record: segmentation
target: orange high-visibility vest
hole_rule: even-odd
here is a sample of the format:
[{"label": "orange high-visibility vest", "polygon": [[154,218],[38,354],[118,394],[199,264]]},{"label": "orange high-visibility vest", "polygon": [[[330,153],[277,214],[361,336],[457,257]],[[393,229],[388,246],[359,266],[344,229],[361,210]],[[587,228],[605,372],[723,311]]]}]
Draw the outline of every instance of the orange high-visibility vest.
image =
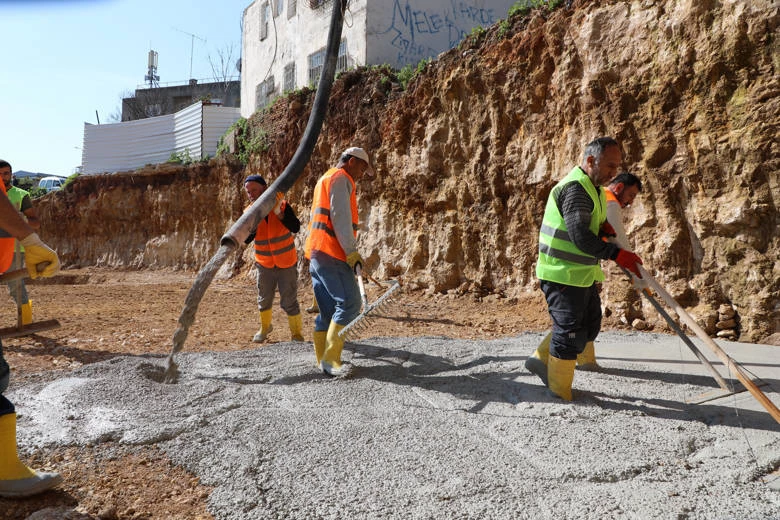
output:
[{"label": "orange high-visibility vest", "polygon": [[[15,238],[3,229],[0,229],[0,273],[4,273],[10,268],[13,261],[15,246]],[[3,196],[6,196],[6,189],[4,183],[0,181],[0,189],[2,189]]]},{"label": "orange high-visibility vest", "polygon": [[267,268],[288,268],[297,264],[297,255],[295,247],[293,234],[285,227],[275,213],[271,212],[267,217],[261,220],[257,227],[254,241],[255,259],[257,264]]},{"label": "orange high-visibility vest", "polygon": [[330,198],[332,181],[340,176],[346,176],[352,186],[350,198],[353,234],[357,237],[358,221],[358,212],[354,181],[344,169],[338,168],[331,168],[318,181],[314,191],[308,235],[305,246],[305,256],[310,259],[312,251],[319,251],[339,260],[346,261],[346,254],[336,236],[330,214]]},{"label": "orange high-visibility vest", "polygon": [[619,206],[622,207],[616,196],[610,189],[606,188],[605,187],[603,191],[604,191],[607,202],[612,201],[618,203]]}]

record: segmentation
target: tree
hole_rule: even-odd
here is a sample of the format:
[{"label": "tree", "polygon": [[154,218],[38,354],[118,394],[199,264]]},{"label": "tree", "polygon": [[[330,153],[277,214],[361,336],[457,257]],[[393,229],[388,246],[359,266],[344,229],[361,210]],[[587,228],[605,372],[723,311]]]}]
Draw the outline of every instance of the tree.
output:
[{"label": "tree", "polygon": [[218,56],[214,57],[209,53],[208,59],[212,70],[213,80],[220,85],[220,96],[223,100],[226,98],[231,85],[235,80],[234,70],[236,70],[235,45],[232,43],[226,45],[222,48],[216,50]]}]

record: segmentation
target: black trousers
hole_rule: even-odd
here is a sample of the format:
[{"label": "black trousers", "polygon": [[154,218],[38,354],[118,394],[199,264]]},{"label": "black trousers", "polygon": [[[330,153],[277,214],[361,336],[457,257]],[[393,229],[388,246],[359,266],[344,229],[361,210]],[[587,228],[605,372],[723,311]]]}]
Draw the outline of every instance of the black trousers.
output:
[{"label": "black trousers", "polygon": [[540,286],[546,298],[549,313],[553,321],[552,337],[550,345],[550,354],[557,358],[567,360],[576,359],[577,355],[583,351],[587,342],[595,340],[600,330],[602,317],[600,296],[596,282],[589,287],[579,287],[560,284],[553,282],[542,280]]},{"label": "black trousers", "polygon": [[3,396],[3,392],[7,389],[10,379],[10,368],[3,356],[2,347],[2,343],[0,340],[0,416],[7,414],[14,413],[15,409],[12,403],[7,398]]}]

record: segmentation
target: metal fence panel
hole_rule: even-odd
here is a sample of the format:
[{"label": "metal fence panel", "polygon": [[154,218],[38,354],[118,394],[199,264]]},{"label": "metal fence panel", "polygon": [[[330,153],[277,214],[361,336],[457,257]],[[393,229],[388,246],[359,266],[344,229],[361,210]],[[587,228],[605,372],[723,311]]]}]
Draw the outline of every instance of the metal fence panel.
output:
[{"label": "metal fence panel", "polygon": [[240,107],[222,107],[210,105],[204,105],[203,112],[202,152],[204,156],[215,156],[220,137],[224,135],[228,128],[236,122],[241,117],[240,112]]},{"label": "metal fence panel", "polygon": [[180,154],[188,153],[191,158],[196,160],[206,155],[214,155],[219,138],[231,124],[240,117],[240,109],[205,105],[200,101],[173,114],[120,123],[97,125],[85,123],[82,159],[82,174],[108,173],[135,169],[150,164],[166,162],[173,153]]}]

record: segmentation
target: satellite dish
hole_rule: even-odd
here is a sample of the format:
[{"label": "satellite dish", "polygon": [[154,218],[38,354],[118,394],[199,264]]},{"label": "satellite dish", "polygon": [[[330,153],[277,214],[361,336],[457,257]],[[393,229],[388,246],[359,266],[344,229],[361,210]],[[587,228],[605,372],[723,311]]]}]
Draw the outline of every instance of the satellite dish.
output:
[{"label": "satellite dish", "polygon": [[238,72],[241,72],[242,63],[242,59],[240,57],[236,62],[235,66]]}]

